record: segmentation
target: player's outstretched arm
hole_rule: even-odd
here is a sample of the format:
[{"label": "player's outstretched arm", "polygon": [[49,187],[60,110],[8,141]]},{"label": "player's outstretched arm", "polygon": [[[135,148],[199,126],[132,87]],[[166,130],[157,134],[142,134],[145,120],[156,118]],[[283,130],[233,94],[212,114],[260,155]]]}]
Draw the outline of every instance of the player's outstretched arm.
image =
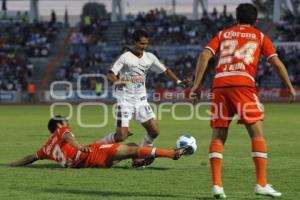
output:
[{"label": "player's outstretched arm", "polygon": [[292,85],[292,84],[289,78],[288,73],[284,65],[281,61],[277,56],[273,56],[269,61],[271,64],[275,69],[277,73],[286,86],[288,90],[289,94],[289,103],[295,101],[296,97],[296,92]]},{"label": "player's outstretched arm", "polygon": [[167,77],[173,81],[178,85],[184,87],[190,87],[192,84],[191,80],[187,79],[180,80],[170,68],[166,68],[168,69],[164,72]]},{"label": "player's outstretched arm", "polygon": [[190,97],[191,99],[195,99],[198,96],[196,92],[201,83],[205,72],[208,66],[208,64],[209,60],[213,57],[213,53],[208,49],[204,49],[201,54],[200,54],[198,58],[197,65],[195,73],[195,78],[193,86],[191,89],[190,93]]},{"label": "player's outstretched arm", "polygon": [[64,134],[62,138],[64,140],[69,144],[75,148],[80,150],[80,151],[88,153],[93,151],[88,147],[79,145],[79,144],[76,139],[71,133],[67,132],[65,133]]},{"label": "player's outstretched arm", "polygon": [[38,160],[37,156],[34,154],[26,156],[25,157],[19,160],[17,160],[11,163],[9,163],[9,166],[14,167],[22,166],[30,164]]}]

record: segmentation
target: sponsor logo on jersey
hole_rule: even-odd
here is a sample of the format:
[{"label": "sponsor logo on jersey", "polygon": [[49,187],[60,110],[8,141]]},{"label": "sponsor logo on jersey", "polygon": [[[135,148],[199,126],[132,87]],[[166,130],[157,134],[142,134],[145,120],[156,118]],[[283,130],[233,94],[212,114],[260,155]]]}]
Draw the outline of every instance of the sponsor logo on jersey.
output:
[{"label": "sponsor logo on jersey", "polygon": [[255,39],[256,39],[256,34],[247,32],[242,32],[228,31],[230,32],[225,32],[224,34],[224,38],[229,39],[238,37],[242,38]]},{"label": "sponsor logo on jersey", "polygon": [[132,76],[131,78],[130,76],[130,81],[134,83],[144,83],[145,81],[145,77],[143,76]]}]

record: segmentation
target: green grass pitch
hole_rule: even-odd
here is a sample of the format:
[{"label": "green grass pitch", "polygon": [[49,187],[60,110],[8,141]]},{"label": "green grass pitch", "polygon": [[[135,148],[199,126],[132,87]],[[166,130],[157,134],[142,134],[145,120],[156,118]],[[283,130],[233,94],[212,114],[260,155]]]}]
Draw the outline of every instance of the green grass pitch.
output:
[{"label": "green grass pitch", "polygon": [[[171,118],[171,113],[164,112],[159,122],[161,133],[154,146],[166,148],[173,148],[179,135],[190,132],[198,141],[198,150],[194,155],[185,157],[177,161],[166,159],[157,159],[150,167],[143,169],[131,169],[129,161],[123,161],[113,168],[109,169],[65,169],[61,168],[51,161],[39,161],[29,167],[12,168],[0,165],[0,200],[25,200],[29,199],[44,200],[48,199],[59,200],[73,199],[80,200],[98,199],[163,200],[183,200],[187,199],[206,200],[211,199],[211,185],[207,154],[210,135],[209,121],[198,121],[194,115],[192,119],[183,121],[177,121]],[[268,145],[269,152],[268,169],[268,180],[284,195],[279,199],[286,199],[295,200],[300,199],[300,150],[299,146],[300,136],[300,119],[299,114],[300,104],[266,104],[264,130]],[[48,138],[46,124],[50,114],[49,106],[0,106],[0,163],[7,163],[37,151]],[[244,127],[233,122],[225,148],[223,170],[223,178],[225,186],[225,191],[230,200],[271,199],[267,197],[256,196],[253,192],[255,180],[253,166],[250,154],[250,143]],[[76,136],[80,143],[89,143],[114,130],[114,122],[109,108],[109,124],[102,128],[85,128],[77,125],[77,107],[73,106],[73,117],[69,120]],[[103,121],[103,109],[92,107],[82,107],[81,121],[86,124],[95,124]],[[135,135],[126,140],[139,143],[145,132],[141,126],[132,121],[131,126]],[[178,116],[187,116],[187,107],[179,107],[173,112]],[[56,107],[54,112],[68,115],[68,109],[64,107]],[[204,107],[199,113],[204,113]]]}]

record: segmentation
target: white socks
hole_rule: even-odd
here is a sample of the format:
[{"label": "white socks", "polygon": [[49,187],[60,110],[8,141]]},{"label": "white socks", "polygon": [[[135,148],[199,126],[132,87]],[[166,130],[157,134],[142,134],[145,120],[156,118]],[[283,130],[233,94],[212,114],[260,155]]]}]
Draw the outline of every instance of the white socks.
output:
[{"label": "white socks", "polygon": [[115,141],[114,137],[115,133],[111,133],[107,135],[102,138],[101,140],[97,141],[97,143],[104,142],[106,144],[110,144],[115,143]]},{"label": "white socks", "polygon": [[155,138],[152,138],[150,135],[146,134],[145,135],[142,142],[142,146],[148,146],[152,147],[153,146],[153,142]]},{"label": "white socks", "polygon": [[[106,135],[101,139],[98,141],[96,142],[99,143],[101,142],[107,144],[115,143],[115,141],[114,137],[115,133],[111,133],[107,135]],[[151,147],[153,146],[153,142],[155,138],[153,138],[147,134],[146,133],[142,141],[142,146],[147,146]]]}]

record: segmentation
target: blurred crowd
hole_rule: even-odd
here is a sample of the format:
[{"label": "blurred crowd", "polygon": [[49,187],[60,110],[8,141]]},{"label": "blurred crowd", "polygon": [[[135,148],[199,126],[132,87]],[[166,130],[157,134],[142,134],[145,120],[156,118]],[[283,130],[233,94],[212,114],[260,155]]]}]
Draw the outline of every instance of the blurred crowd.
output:
[{"label": "blurred crowd", "polygon": [[92,45],[90,44],[97,45],[106,45],[106,41],[104,40],[103,33],[108,27],[110,22],[109,19],[102,19],[94,17],[87,15],[88,16],[83,16],[79,25],[79,26],[76,31],[72,33],[71,40],[71,44],[76,45]]},{"label": "blurred crowd", "polygon": [[[76,29],[71,35],[70,40],[71,45],[68,58],[65,63],[58,67],[55,77],[56,80],[66,80],[71,82],[74,84],[74,88],[76,88],[76,84],[78,79],[81,74],[106,74],[106,68],[98,67],[103,63],[112,62],[114,55],[107,55],[101,50],[101,46],[105,46],[106,44],[105,39],[104,41],[103,33],[107,28],[109,24],[109,20],[96,18],[89,16],[83,16],[79,25]],[[81,89],[92,89],[95,85],[95,79],[82,79],[83,83]],[[107,57],[110,57],[109,61]]]},{"label": "blurred crowd", "polygon": [[0,48],[5,50],[16,49],[21,49],[25,51],[28,56],[33,57],[48,56],[50,49],[50,44],[54,41],[55,37],[58,33],[58,28],[56,25],[49,22],[40,22],[25,24],[27,23],[14,22],[8,23],[4,23],[0,21]]},{"label": "blurred crowd", "polygon": [[231,14],[227,14],[225,5],[223,12],[220,15],[215,8],[211,14],[204,13],[200,20],[188,20],[185,16],[179,15],[167,15],[165,9],[159,9],[151,10],[147,13],[141,12],[136,15],[127,15],[127,22],[123,32],[123,40],[120,41],[120,43],[130,43],[131,34],[137,29],[146,29],[150,36],[151,44],[156,45],[193,45],[202,44],[209,40],[217,31],[230,26],[234,23],[234,19]]},{"label": "blurred crowd", "polygon": [[26,90],[27,85],[28,85],[31,80],[34,67],[33,65],[25,54],[0,52],[0,90],[13,91],[19,91]]},{"label": "blurred crowd", "polygon": [[300,17],[296,17],[293,15],[289,13],[287,13],[283,18],[276,26],[277,31],[276,34],[275,40],[278,41],[300,41]]},{"label": "blurred crowd", "polygon": [[50,45],[54,42],[59,31],[59,27],[56,21],[56,17],[53,11],[51,19],[48,23],[44,21],[38,22],[30,22],[30,18],[28,12],[17,12],[16,15],[9,15],[2,11],[2,16],[0,16],[0,90],[9,91],[26,91],[32,82],[34,66],[31,61],[30,57],[45,57],[49,55]]}]

